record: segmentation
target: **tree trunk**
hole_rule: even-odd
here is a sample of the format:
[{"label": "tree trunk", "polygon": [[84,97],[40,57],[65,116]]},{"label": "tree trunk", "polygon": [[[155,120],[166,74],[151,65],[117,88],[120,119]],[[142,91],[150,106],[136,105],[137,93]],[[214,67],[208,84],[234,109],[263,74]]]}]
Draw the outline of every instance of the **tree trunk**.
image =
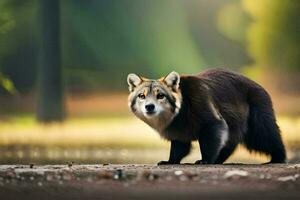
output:
[{"label": "tree trunk", "polygon": [[62,82],[62,72],[60,58],[60,18],[59,20],[60,11],[59,0],[39,0],[40,8],[40,25],[41,29],[40,34],[40,45],[38,69],[39,69],[38,76],[38,92],[37,96],[38,100],[37,105],[37,118],[40,122],[44,122],[59,121],[63,120],[65,116],[64,107],[63,89]]}]

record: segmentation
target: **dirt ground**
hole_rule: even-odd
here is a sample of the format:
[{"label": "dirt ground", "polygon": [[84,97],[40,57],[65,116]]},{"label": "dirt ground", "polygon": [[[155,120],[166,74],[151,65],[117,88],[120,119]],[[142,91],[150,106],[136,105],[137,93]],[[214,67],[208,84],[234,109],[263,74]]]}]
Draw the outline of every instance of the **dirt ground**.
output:
[{"label": "dirt ground", "polygon": [[179,199],[300,199],[300,164],[249,165],[237,164],[215,165],[179,165],[167,166],[145,165],[113,165],[109,164],[89,165],[75,165],[71,163],[64,165],[45,165],[41,166],[27,165],[0,165],[0,199],[6,200],[15,199],[106,199],[164,199],[168,198]]}]

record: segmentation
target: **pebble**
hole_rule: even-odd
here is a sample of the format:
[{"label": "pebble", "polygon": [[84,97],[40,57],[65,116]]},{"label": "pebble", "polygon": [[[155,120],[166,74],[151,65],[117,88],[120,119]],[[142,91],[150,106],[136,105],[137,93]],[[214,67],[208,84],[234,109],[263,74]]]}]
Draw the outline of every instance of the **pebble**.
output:
[{"label": "pebble", "polygon": [[230,170],[232,171],[228,171],[224,174],[224,178],[239,177],[245,177],[249,175],[250,174],[246,171],[240,170]]},{"label": "pebble", "polygon": [[294,169],[300,168],[300,164],[293,164],[293,165],[286,167],[289,168],[296,168]]},{"label": "pebble", "polygon": [[284,182],[289,181],[296,181],[299,176],[299,174],[295,174],[295,175],[280,177],[276,180]]},{"label": "pebble", "polygon": [[177,176],[183,175],[183,171],[179,170],[178,170],[173,173]]},{"label": "pebble", "polygon": [[117,169],[114,175],[113,176],[114,179],[119,180],[117,179],[122,179],[123,177],[123,171],[121,169]]}]

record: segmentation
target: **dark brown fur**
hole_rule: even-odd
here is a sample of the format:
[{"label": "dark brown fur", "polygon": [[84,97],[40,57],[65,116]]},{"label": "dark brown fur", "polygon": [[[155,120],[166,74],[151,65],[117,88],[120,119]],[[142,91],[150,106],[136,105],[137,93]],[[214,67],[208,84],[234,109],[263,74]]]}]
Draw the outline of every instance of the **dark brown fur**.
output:
[{"label": "dark brown fur", "polygon": [[[251,151],[257,151],[271,156],[271,162],[284,162],[286,158],[285,148],[282,142],[279,129],[277,125],[270,97],[266,91],[259,85],[253,81],[239,74],[229,71],[221,69],[215,69],[206,71],[197,75],[187,76],[181,76],[180,81],[180,88],[182,95],[182,104],[178,114],[163,132],[163,137],[171,141],[171,151],[169,161],[163,161],[158,164],[166,164],[179,163],[182,158],[189,153],[191,140],[199,140],[203,160],[196,163],[223,163],[233,152],[236,147],[239,143],[243,144]],[[220,146],[222,134],[229,134],[225,144]]]}]

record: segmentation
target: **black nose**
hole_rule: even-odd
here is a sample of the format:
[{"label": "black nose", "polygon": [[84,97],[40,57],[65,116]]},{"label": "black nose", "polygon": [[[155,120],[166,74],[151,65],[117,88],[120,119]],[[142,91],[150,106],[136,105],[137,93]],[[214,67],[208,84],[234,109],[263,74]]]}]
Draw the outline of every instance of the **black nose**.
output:
[{"label": "black nose", "polygon": [[146,105],[145,106],[145,107],[148,113],[149,112],[153,112],[155,108],[155,105],[153,104],[148,104]]}]

